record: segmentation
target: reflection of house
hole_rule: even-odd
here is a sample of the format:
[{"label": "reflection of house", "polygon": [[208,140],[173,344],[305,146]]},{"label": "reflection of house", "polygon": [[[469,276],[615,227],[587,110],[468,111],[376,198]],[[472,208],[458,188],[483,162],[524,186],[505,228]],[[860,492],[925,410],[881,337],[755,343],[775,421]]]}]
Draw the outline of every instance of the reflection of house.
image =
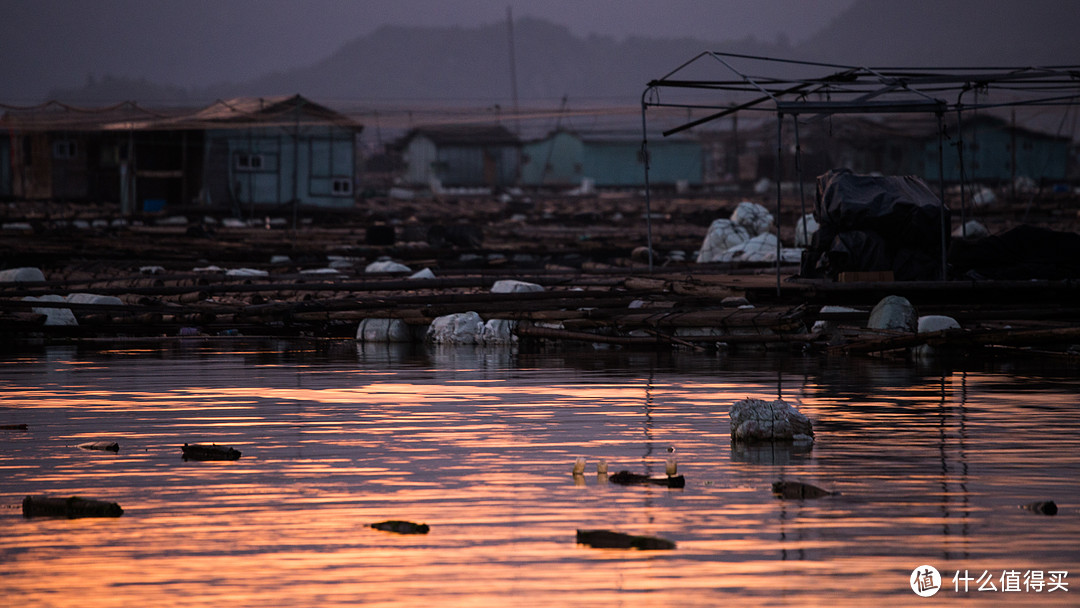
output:
[{"label": "reflection of house", "polygon": [[0,123],[11,137],[11,196],[32,200],[73,200],[120,201],[124,210],[155,210],[165,205],[186,205],[197,201],[220,206],[276,205],[293,202],[327,206],[352,206],[355,175],[354,140],[361,127],[344,116],[299,96],[221,101],[200,110],[149,110],[130,103],[97,110],[75,109],[55,102],[26,111],[8,111]]},{"label": "reflection of house", "polygon": [[519,168],[520,140],[503,126],[448,125],[419,127],[406,134],[403,145],[406,168],[405,181],[411,185],[429,185],[435,183],[448,187],[508,187],[517,183]]},{"label": "reflection of house", "polygon": [[[589,179],[595,186],[603,188],[642,187],[645,179],[640,136],[619,137],[581,134],[565,131],[557,131],[540,140],[526,144],[523,150],[522,185],[532,187],[565,187],[578,185]],[[649,175],[650,184],[658,186],[701,186],[703,181],[704,151],[700,143],[691,139],[666,138],[648,142],[650,160]]]}]

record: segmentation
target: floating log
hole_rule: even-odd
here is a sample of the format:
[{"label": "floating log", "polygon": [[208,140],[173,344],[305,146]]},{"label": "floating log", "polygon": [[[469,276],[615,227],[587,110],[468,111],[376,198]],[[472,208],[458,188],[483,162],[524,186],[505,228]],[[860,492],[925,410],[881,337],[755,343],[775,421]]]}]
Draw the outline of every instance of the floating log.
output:
[{"label": "floating log", "polygon": [[7,424],[5,425],[0,425],[0,430],[17,430],[24,431],[28,430],[28,424]]},{"label": "floating log", "polygon": [[118,452],[119,446],[117,442],[100,441],[96,442],[90,442],[77,445],[80,449]]},{"label": "floating log", "polygon": [[66,497],[32,496],[26,496],[22,503],[23,515],[28,518],[37,516],[74,518],[93,517],[120,517],[123,513],[123,509],[116,503],[82,498],[77,496]]},{"label": "floating log", "polygon": [[370,524],[370,528],[401,534],[427,534],[431,528],[426,524],[418,524],[413,522],[400,520],[389,520]]},{"label": "floating log", "polygon": [[1056,504],[1052,499],[1048,501],[1040,501],[1022,505],[1020,508],[1044,515],[1056,515],[1058,511],[1058,508]]},{"label": "floating log", "polygon": [[683,475],[671,476],[663,476],[651,477],[647,475],[638,474],[623,470],[612,475],[608,478],[611,483],[622,485],[655,485],[674,488],[680,488],[685,487],[685,480]]},{"label": "floating log", "polygon": [[676,548],[676,544],[672,541],[657,537],[633,535],[607,530],[576,530],[576,542],[595,548],[629,549],[648,550],[672,550]]},{"label": "floating log", "polygon": [[236,460],[240,458],[241,452],[231,447],[223,446],[219,446],[215,444],[189,444],[185,443],[182,450],[184,460],[208,461],[225,460]]},{"label": "floating log", "polygon": [[772,490],[773,494],[782,499],[811,499],[840,494],[837,492],[833,492],[808,484],[800,482],[782,481],[772,483]]}]

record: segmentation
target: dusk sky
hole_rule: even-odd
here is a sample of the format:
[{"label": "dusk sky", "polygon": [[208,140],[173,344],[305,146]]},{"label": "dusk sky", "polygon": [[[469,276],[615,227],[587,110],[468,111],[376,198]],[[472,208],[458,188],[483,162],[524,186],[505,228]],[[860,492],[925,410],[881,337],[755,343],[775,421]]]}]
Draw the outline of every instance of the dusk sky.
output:
[{"label": "dusk sky", "polygon": [[516,18],[532,16],[568,26],[576,35],[635,36],[658,38],[688,37],[713,42],[750,38],[772,42],[783,36],[794,44],[803,41],[852,4],[855,0],[661,0],[308,0],[107,0],[88,2],[69,0],[5,0],[0,33],[0,53],[6,58],[0,67],[1,101],[26,104],[56,88],[78,86],[91,76],[116,75],[187,87],[256,78],[270,72],[309,65],[328,56],[345,43],[385,25],[444,26],[474,27],[506,20],[508,6]]}]

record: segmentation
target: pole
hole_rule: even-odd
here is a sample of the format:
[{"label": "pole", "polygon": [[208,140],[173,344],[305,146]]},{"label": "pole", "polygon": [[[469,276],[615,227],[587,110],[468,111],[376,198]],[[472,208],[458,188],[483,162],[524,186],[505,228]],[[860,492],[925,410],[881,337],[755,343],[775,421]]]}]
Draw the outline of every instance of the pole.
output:
[{"label": "pole", "polygon": [[798,122],[798,116],[794,115],[794,131],[796,151],[795,162],[796,172],[798,183],[798,187],[800,198],[800,207],[803,226],[804,246],[809,247],[808,231],[806,219],[804,187],[801,164],[801,149]]},{"label": "pole", "polygon": [[647,143],[647,131],[646,112],[647,108],[646,97],[648,93],[648,88],[642,95],[641,108],[642,106],[642,138],[641,153],[644,170],[645,204],[646,228],[646,232],[648,256],[648,270],[651,275],[653,269],[653,255],[651,225],[651,203],[649,173],[649,157]]},{"label": "pole", "polygon": [[782,167],[782,154],[783,150],[782,137],[782,131],[783,113],[778,112],[777,117],[777,153],[775,170],[776,186],[776,215],[774,220],[777,231],[776,264],[776,282],[777,296],[781,295],[781,275],[780,271],[781,261],[780,224],[781,202],[782,197],[781,186],[783,174]]},{"label": "pole", "polygon": [[939,163],[939,190],[941,209],[941,280],[947,280],[946,237],[947,233],[946,220],[945,188],[944,165],[944,148],[943,139],[944,135],[943,112],[937,112],[938,124],[938,141]]}]

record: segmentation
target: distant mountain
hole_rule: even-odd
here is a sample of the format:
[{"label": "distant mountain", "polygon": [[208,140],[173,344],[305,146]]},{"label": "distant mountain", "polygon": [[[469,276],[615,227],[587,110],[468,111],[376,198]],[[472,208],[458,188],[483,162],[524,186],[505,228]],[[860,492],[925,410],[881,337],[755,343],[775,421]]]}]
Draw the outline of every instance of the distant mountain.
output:
[{"label": "distant mountain", "polygon": [[[513,24],[518,96],[523,105],[540,101],[553,106],[566,94],[577,107],[588,102],[627,105],[637,103],[648,80],[662,76],[705,49],[775,57],[866,66],[1018,66],[1080,64],[1080,13],[1074,0],[858,0],[823,30],[796,47],[748,40],[722,42],[685,39],[586,37],[574,35],[568,27],[535,18],[523,18]],[[325,59],[305,67],[272,73],[243,83],[179,91],[173,86],[105,77],[83,87],[53,92],[72,103],[84,97],[98,102],[134,99],[151,104],[153,97],[169,96],[195,103],[242,95],[262,96],[299,93],[328,104],[389,102],[457,104],[473,106],[509,103],[511,95],[508,24],[498,23],[475,28],[386,26],[349,42]]]},{"label": "distant mountain", "polygon": [[[509,100],[512,92],[509,32],[505,22],[476,28],[385,27],[349,43],[325,60],[306,68],[269,75],[243,86],[247,90],[269,92],[302,91],[305,95],[325,99],[400,100],[436,100],[471,103]],[[518,95],[523,100],[557,100],[563,96],[628,103],[638,100],[648,80],[660,76],[688,58],[710,47],[749,53],[791,52],[784,49],[750,40],[714,44],[698,40],[631,38],[619,41],[605,36],[576,37],[567,27],[532,18],[515,21],[513,36]]]},{"label": "distant mountain", "polygon": [[795,49],[801,59],[866,66],[895,67],[1047,66],[1080,64],[1080,8],[1074,0],[920,0],[859,0],[821,31]]}]

